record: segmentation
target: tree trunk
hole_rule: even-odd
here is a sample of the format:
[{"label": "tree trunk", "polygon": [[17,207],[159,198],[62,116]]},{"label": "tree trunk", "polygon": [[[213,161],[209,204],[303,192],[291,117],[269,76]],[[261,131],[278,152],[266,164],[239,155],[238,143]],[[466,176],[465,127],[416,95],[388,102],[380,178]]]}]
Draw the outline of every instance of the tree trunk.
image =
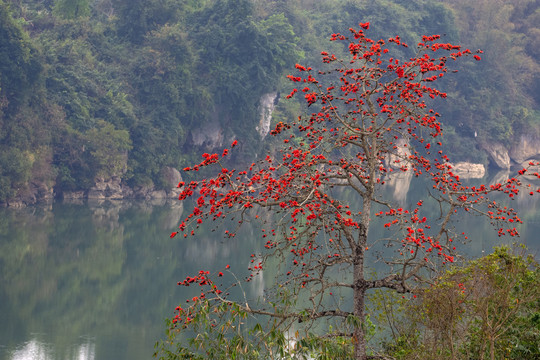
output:
[{"label": "tree trunk", "polygon": [[354,359],[359,360],[366,360],[367,358],[366,341],[364,329],[364,324],[365,316],[364,312],[365,300],[365,287],[363,286],[359,288],[354,290],[354,314],[359,320],[359,325],[355,328],[354,333],[353,339],[355,348],[354,355]]},{"label": "tree trunk", "polygon": [[[353,311],[354,315],[358,320],[357,326],[354,331],[355,358],[357,360],[367,360],[367,355],[366,342],[364,320],[365,322],[365,305],[366,283],[364,273],[365,250],[367,243],[367,239],[370,219],[364,215],[364,221],[360,228],[360,232],[358,237],[358,241],[354,250],[354,269],[353,282],[354,300]],[[364,214],[369,214],[371,202],[369,201],[364,201]]]},{"label": "tree trunk", "polygon": [[[370,224],[371,207],[374,190],[374,185],[373,180],[376,176],[371,176],[366,193],[362,197],[363,204],[358,236],[354,249],[353,270],[353,279],[354,303],[353,311],[354,315],[358,320],[358,326],[355,328],[353,337],[355,349],[354,359],[359,360],[367,360],[367,348],[364,323],[365,319],[365,298],[367,287],[364,270],[365,254],[367,243]],[[371,174],[373,173],[374,161],[370,161]]]}]

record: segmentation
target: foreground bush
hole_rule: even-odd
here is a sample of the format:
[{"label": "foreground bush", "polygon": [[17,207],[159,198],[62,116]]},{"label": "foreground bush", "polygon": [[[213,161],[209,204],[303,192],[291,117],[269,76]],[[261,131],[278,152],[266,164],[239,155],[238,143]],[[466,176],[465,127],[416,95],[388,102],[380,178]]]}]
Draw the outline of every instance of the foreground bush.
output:
[{"label": "foreground bush", "polygon": [[[465,266],[449,270],[430,287],[405,304],[401,303],[405,311],[392,319],[391,323],[396,332],[391,342],[384,344],[389,354],[399,359],[540,359],[540,266],[531,255],[513,251],[507,247],[495,248],[494,253],[470,262]],[[385,311],[395,310],[397,303],[388,305]]]}]

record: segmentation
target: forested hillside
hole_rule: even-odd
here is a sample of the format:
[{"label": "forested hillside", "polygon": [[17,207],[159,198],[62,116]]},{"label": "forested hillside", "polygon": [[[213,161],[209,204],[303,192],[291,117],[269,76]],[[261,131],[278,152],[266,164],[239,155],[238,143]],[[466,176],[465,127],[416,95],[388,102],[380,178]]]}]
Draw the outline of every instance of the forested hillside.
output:
[{"label": "forested hillside", "polygon": [[[421,34],[443,34],[448,41],[483,50],[482,61],[467,64],[445,87],[451,99],[440,106],[451,152],[460,160],[488,163],[501,167],[525,160],[540,151],[531,144],[540,143],[540,87],[539,83],[540,9],[536,0],[440,0],[30,0],[0,0],[0,203],[13,206],[33,203],[57,196],[87,196],[90,189],[110,187],[115,196],[144,196],[169,186],[165,175],[170,168],[179,169],[192,164],[200,153],[240,139],[240,151],[235,152],[236,161],[247,160],[270,145],[261,128],[261,98],[274,98],[273,121],[298,115],[296,102],[283,100],[289,89],[284,77],[297,62],[316,64],[321,48],[339,52],[327,40],[331,33],[342,32],[362,21],[370,21],[377,36],[385,38],[405,33],[411,57]],[[495,157],[493,149],[507,151],[507,162]]]}]

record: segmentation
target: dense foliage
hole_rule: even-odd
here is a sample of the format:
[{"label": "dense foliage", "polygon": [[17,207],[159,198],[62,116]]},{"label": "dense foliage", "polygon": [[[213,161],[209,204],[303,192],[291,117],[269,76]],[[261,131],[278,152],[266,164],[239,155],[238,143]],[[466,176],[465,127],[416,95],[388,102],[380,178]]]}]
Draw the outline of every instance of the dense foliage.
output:
[{"label": "dense foliage", "polygon": [[450,268],[430,286],[418,292],[418,296],[413,299],[404,301],[379,294],[380,304],[384,304],[382,313],[392,328],[391,341],[385,342],[384,347],[389,354],[398,359],[540,359],[540,266],[533,256],[527,254],[521,249],[513,251],[506,247],[498,248],[491,254],[476,260],[471,260],[463,266]]},{"label": "dense foliage", "polygon": [[[130,185],[161,186],[160,171],[166,166],[181,168],[203,149],[214,147],[241,137],[246,140],[237,156],[240,161],[248,154],[260,152],[262,145],[257,130],[261,95],[272,92],[287,93],[288,85],[283,80],[283,71],[303,57],[312,59],[326,37],[361,18],[376,24],[375,31],[386,38],[400,33],[407,42],[424,33],[444,33],[446,41],[460,41],[472,49],[484,48],[482,71],[472,72],[468,65],[461,68],[456,78],[445,85],[455,102],[440,107],[450,140],[447,146],[459,159],[486,161],[481,143],[496,140],[509,147],[516,135],[524,132],[536,134],[539,122],[538,99],[538,5],[531,0],[469,2],[453,0],[375,1],[297,0],[165,0],[75,0],[22,1],[0,0],[0,202],[27,194],[44,185],[59,194],[69,190],[87,190],[100,177],[114,175]],[[111,145],[127,152],[127,165],[119,172],[106,174],[97,166],[100,143],[88,144],[89,136],[104,126],[128,134],[129,148],[121,143]],[[295,113],[298,104],[280,102],[274,113],[275,123]],[[402,49],[403,55],[412,56],[411,51]]]}]

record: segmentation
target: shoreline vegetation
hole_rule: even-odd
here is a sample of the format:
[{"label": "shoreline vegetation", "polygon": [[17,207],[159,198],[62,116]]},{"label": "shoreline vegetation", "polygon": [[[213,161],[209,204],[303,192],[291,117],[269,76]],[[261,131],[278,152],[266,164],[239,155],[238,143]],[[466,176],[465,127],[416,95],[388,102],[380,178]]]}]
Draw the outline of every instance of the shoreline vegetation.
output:
[{"label": "shoreline vegetation", "polygon": [[[527,0],[470,2],[463,0],[365,1],[309,0],[287,1],[235,0],[113,0],[28,0],[18,1],[0,0],[0,205],[18,207],[64,197],[147,198],[169,196],[172,188],[162,173],[168,169],[179,169],[198,161],[200,153],[213,150],[236,139],[243,139],[231,163],[242,163],[253,155],[262,156],[276,145],[265,135],[260,115],[268,110],[268,94],[275,94],[270,127],[296,116],[300,107],[299,101],[282,101],[291,90],[285,76],[297,61],[314,62],[330,33],[347,32],[347,26],[367,17],[374,25],[373,31],[380,37],[390,37],[400,33],[408,43],[421,34],[442,34],[444,41],[459,42],[472,49],[483,49],[482,60],[475,68],[463,65],[451,80],[441,82],[452,102],[437,104],[445,127],[445,151],[458,161],[481,165],[486,169],[507,169],[540,157],[540,136],[538,40],[538,9],[535,1]],[[413,49],[402,49],[403,55],[411,57]]]},{"label": "shoreline vegetation", "polygon": [[295,62],[315,59],[331,33],[344,32],[361,18],[376,24],[373,31],[383,38],[402,34],[409,43],[420,34],[442,34],[445,41],[462,43],[468,47],[485,51],[478,68],[460,67],[454,79],[440,83],[453,101],[439,106],[445,128],[446,150],[457,160],[503,169],[538,157],[540,142],[538,39],[538,10],[536,2],[529,0],[471,2],[464,0],[365,1],[259,0],[46,0],[0,1],[0,204],[29,204],[53,197],[86,195],[105,183],[137,191],[168,191],[161,172],[168,168],[180,169],[196,161],[199,153],[212,150],[236,139],[244,139],[232,162],[243,162],[253,154],[261,156],[274,146],[267,136],[262,142],[259,121],[266,93],[278,93],[272,113],[272,125],[295,116],[300,106],[297,101],[281,101],[291,88],[284,77]]}]

